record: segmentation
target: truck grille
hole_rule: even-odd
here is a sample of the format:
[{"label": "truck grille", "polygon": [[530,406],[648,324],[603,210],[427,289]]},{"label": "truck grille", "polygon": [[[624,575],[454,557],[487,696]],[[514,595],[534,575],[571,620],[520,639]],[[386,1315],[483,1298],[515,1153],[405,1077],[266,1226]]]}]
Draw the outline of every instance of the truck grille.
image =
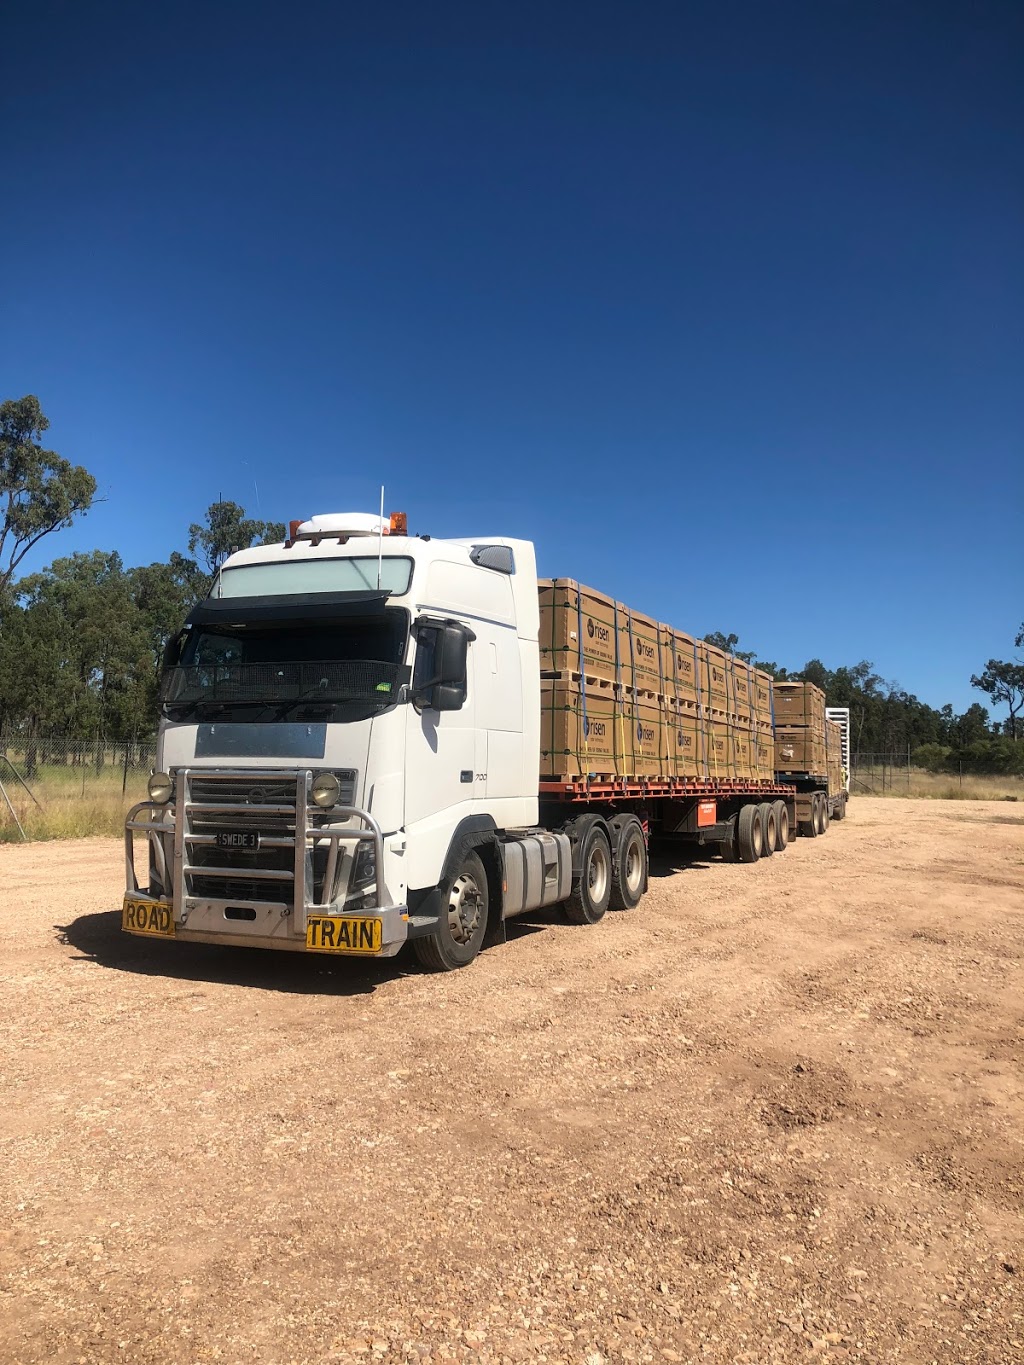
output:
[{"label": "truck grille", "polygon": [[[281,779],[235,772],[222,775],[191,773],[186,780],[184,819],[185,858],[182,871],[185,896],[193,898],[295,904],[295,874],[296,800],[300,789],[298,775],[282,774]],[[320,903],[328,858],[326,846],[307,847],[304,853],[306,872],[311,875],[314,902]],[[220,832],[259,833],[261,842],[259,849],[222,848],[211,840]],[[340,805],[353,804],[357,773],[353,770],[336,771],[341,786]],[[307,808],[304,824],[312,829],[333,819],[331,813]]]}]

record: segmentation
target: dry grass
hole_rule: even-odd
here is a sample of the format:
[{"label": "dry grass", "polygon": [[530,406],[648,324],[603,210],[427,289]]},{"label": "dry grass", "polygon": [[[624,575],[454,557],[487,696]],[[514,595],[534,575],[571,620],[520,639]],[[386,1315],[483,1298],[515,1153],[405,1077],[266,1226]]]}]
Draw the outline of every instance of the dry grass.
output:
[{"label": "dry grass", "polygon": [[934,773],[919,768],[901,769],[861,768],[855,770],[851,784],[852,793],[901,798],[978,801],[985,800],[1024,801],[1024,778],[1014,776],[980,775],[965,774],[961,777],[957,775]]},{"label": "dry grass", "polygon": [[[8,772],[0,773],[7,795],[28,838],[32,840],[70,839],[98,835],[118,836],[123,832],[124,818],[129,808],[146,795],[146,773],[129,770],[126,790],[122,794],[123,772],[106,768],[98,775],[93,768],[48,767],[40,770],[30,784],[33,800]],[[0,842],[18,842],[22,837],[6,803],[0,797]]]}]

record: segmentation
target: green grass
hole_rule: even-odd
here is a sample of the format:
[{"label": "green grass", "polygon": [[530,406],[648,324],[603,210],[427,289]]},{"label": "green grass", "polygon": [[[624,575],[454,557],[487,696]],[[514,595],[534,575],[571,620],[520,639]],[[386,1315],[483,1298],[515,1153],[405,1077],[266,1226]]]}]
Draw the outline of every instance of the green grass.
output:
[{"label": "green grass", "polygon": [[[129,769],[126,790],[122,793],[123,771],[105,767],[98,775],[94,767],[76,768],[55,765],[39,769],[28,785],[39,806],[12,777],[5,765],[1,765],[0,779],[28,838],[34,840],[82,838],[93,835],[116,836],[122,834],[125,815],[134,803],[145,798],[147,773]],[[19,842],[22,837],[6,803],[0,797],[0,842]]]}]

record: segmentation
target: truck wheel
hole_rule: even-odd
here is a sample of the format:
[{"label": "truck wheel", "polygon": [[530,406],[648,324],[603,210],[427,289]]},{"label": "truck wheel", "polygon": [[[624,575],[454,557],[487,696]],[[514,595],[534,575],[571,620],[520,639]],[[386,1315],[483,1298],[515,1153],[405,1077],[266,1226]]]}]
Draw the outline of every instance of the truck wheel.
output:
[{"label": "truck wheel", "polygon": [[821,796],[821,830],[822,834],[826,833],[830,824],[829,799],[824,793]]},{"label": "truck wheel", "polygon": [[597,823],[591,825],[584,836],[579,879],[574,883],[569,899],[565,905],[566,913],[571,922],[579,924],[594,924],[603,917],[609,906],[612,888],[612,860],[610,843],[603,828]]},{"label": "truck wheel", "polygon": [[617,846],[613,854],[611,890],[609,903],[612,910],[622,910],[634,908],[641,898],[647,883],[648,857],[647,846],[641,823],[634,817],[625,822],[620,830]]},{"label": "truck wheel", "polygon": [[800,821],[799,826],[799,834],[804,837],[817,837],[819,832],[817,810],[817,800],[816,795],[812,794],[810,804],[810,810],[809,817],[805,820]]},{"label": "truck wheel", "polygon": [[846,816],[846,799],[845,795],[840,795],[831,818],[836,821],[843,820]]},{"label": "truck wheel", "polygon": [[760,806],[756,804],[743,805],[740,811],[737,826],[737,845],[740,862],[751,863],[757,861],[761,855],[763,846],[763,827]]},{"label": "truck wheel", "polygon": [[820,793],[815,792],[812,797],[812,817],[811,821],[815,836],[821,836],[824,832],[822,813],[822,805]]},{"label": "truck wheel", "polygon": [[451,886],[446,906],[442,911],[439,927],[432,935],[414,940],[412,945],[419,962],[430,971],[449,971],[468,965],[479,953],[486,931],[488,908],[488,890],[486,874],[480,857],[470,850],[465,856]]},{"label": "truck wheel", "polygon": [[762,829],[762,844],[761,857],[771,856],[775,851],[777,839],[777,831],[776,814],[773,803],[760,803],[759,809],[761,813]]},{"label": "truck wheel", "polygon": [[788,845],[790,834],[789,816],[787,804],[782,800],[777,800],[771,804],[775,810],[776,820],[776,834],[775,851],[784,851]]}]

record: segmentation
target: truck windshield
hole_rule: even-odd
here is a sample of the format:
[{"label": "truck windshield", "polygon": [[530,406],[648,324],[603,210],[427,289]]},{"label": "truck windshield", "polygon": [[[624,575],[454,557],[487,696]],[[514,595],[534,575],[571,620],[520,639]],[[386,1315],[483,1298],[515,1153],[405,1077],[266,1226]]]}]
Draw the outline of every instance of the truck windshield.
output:
[{"label": "truck windshield", "polygon": [[180,721],[192,715],[277,719],[296,710],[312,719],[355,720],[395,704],[409,671],[403,664],[407,632],[406,613],[391,610],[379,616],[320,621],[195,627],[184,640],[177,663],[165,670],[160,697],[166,715]]}]

